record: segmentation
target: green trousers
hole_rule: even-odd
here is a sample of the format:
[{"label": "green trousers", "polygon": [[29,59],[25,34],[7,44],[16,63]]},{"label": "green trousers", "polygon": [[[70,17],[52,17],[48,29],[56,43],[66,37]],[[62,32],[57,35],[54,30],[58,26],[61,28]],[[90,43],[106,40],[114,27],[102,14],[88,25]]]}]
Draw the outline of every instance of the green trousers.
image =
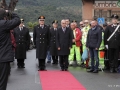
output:
[{"label": "green trousers", "polygon": [[69,60],[69,61],[73,61],[74,59],[74,54],[76,54],[76,58],[77,62],[80,62],[81,60],[80,47],[75,46],[77,45],[72,45],[72,47],[70,51]]}]

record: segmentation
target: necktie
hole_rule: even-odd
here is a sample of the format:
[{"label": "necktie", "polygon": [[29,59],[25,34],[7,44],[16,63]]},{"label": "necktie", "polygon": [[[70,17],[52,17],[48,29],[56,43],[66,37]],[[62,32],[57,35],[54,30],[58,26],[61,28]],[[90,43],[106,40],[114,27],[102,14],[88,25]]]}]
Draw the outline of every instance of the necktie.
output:
[{"label": "necktie", "polygon": [[65,28],[63,28],[63,32],[65,33]]}]

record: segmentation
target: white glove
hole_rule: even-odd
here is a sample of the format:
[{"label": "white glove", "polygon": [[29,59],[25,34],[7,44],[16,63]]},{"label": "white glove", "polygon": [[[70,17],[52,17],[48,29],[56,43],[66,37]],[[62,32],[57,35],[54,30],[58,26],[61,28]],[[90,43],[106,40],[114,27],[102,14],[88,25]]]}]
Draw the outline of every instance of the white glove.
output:
[{"label": "white glove", "polygon": [[108,49],[108,45],[105,45],[106,49]]}]

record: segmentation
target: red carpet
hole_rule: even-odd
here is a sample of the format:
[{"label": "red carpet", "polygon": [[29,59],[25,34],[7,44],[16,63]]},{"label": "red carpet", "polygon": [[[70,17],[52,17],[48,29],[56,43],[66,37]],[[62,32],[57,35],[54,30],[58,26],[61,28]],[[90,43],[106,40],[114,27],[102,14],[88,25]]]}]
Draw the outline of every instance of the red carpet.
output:
[{"label": "red carpet", "polygon": [[65,72],[61,71],[40,71],[39,73],[40,77],[40,81],[42,85],[42,90],[86,90],[84,86],[78,82],[70,72],[67,72],[63,71]]}]

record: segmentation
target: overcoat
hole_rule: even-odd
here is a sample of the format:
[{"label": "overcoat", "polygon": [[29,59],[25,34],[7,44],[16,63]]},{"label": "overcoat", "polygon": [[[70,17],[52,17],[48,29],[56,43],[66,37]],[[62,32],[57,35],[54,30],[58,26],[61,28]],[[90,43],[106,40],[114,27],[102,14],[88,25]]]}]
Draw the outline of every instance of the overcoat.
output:
[{"label": "overcoat", "polygon": [[27,46],[29,42],[29,32],[28,28],[24,27],[23,26],[23,30],[20,30],[19,27],[16,27],[14,30],[14,35],[16,43],[15,56],[16,59],[26,59],[26,54]]},{"label": "overcoat", "polygon": [[46,25],[45,24],[43,28],[41,27],[39,26],[41,25],[38,25],[34,27],[33,37],[34,43],[36,47],[36,58],[41,59],[46,59],[47,51],[47,50],[49,46],[49,37],[50,35],[49,34],[50,30],[48,26]]}]

